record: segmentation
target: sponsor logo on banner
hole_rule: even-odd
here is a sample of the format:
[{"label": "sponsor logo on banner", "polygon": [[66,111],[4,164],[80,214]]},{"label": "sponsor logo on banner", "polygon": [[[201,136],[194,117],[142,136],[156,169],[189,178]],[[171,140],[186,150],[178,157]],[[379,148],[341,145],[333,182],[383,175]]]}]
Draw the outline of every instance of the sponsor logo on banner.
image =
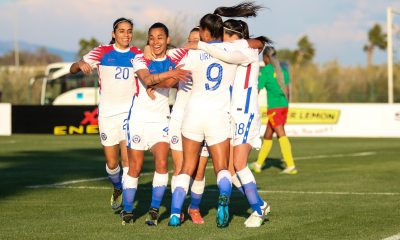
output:
[{"label": "sponsor logo on banner", "polygon": [[[340,114],[340,110],[336,109],[323,109],[293,108],[289,108],[288,113],[287,120],[287,124],[337,124],[339,120]],[[261,107],[260,110],[261,120],[262,124],[266,124],[268,120],[267,113],[267,107]]]},{"label": "sponsor logo on banner", "polygon": [[[76,126],[68,125],[54,126],[53,133],[55,135],[63,135],[84,134],[97,134],[99,133],[98,126],[98,109],[97,106],[94,110],[90,111],[84,111],[83,114],[83,118],[80,122],[80,125]],[[102,134],[101,137],[103,141],[107,139],[107,136]]]}]

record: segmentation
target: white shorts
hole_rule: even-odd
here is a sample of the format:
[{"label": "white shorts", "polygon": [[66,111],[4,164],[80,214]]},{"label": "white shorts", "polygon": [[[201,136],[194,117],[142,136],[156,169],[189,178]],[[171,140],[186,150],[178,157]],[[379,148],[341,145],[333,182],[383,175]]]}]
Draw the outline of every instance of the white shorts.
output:
[{"label": "white shorts", "polygon": [[[172,114],[171,117],[169,124],[168,137],[169,137],[170,149],[177,151],[183,151],[182,144],[181,126],[182,120],[180,119],[174,118]],[[200,153],[201,156],[208,157],[209,155],[208,149],[206,144],[204,144]]]},{"label": "white shorts", "polygon": [[260,119],[259,114],[255,113],[243,114],[241,112],[237,113],[232,113],[232,120],[234,124],[232,124],[234,129],[234,133],[232,143],[234,147],[241,144],[250,144],[254,148],[258,149],[261,147],[260,130]]},{"label": "white shorts", "polygon": [[204,114],[198,114],[195,109],[189,109],[186,113],[183,119],[181,130],[182,131],[182,135],[194,141],[201,142],[204,140],[206,141],[208,146],[212,146],[213,145],[224,141],[227,139],[231,138],[231,127],[230,114],[226,112],[215,111]]},{"label": "white shorts", "polygon": [[122,141],[125,140],[126,133],[127,117],[128,113],[124,113],[120,114],[108,117],[103,117],[99,116],[98,119],[99,131],[101,142],[103,146],[113,146],[118,144]]},{"label": "white shorts", "polygon": [[168,136],[168,122],[134,122],[130,121],[129,124],[127,134],[127,144],[128,148],[138,150],[149,150],[154,145],[160,142],[164,142],[169,143]]}]

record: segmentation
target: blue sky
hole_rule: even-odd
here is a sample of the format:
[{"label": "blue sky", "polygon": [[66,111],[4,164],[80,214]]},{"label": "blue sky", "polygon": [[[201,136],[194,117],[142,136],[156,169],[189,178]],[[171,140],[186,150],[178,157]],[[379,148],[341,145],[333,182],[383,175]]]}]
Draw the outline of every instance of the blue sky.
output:
[{"label": "blue sky", "polygon": [[[109,41],[112,28],[112,22],[117,18],[123,16],[132,18],[138,28],[145,29],[156,21],[169,22],[174,18],[181,22],[181,31],[189,31],[204,14],[211,12],[218,6],[229,6],[242,2],[238,0],[204,0],[200,1],[174,0],[167,1],[159,0],[63,0],[0,0],[0,41],[9,41],[14,39],[15,29],[19,40],[31,43],[72,51],[77,51],[79,39],[94,37],[105,43]],[[256,2],[268,8],[260,12],[257,18],[247,20],[252,35],[267,35],[276,42],[276,47],[294,49],[300,37],[307,35],[316,48],[315,62],[322,64],[335,59],[342,65],[366,65],[366,56],[362,49],[367,42],[367,31],[376,23],[380,23],[386,32],[386,8],[390,6],[400,10],[400,0],[394,0],[284,0],[260,0]],[[386,63],[386,51],[376,51],[374,63]],[[395,21],[400,27],[400,16],[396,15]]]}]

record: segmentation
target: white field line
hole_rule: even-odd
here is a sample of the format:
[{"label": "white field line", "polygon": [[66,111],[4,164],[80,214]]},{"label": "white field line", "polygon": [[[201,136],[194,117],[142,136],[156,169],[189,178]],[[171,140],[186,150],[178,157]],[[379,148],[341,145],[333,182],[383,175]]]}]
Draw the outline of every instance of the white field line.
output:
[{"label": "white field line", "polygon": [[[267,190],[258,190],[258,193],[265,194],[299,194],[322,195],[361,195],[365,196],[369,195],[373,195],[396,196],[400,196],[400,192],[397,193],[393,192],[335,192],[327,191],[329,192],[315,191],[287,191],[279,190],[275,191]],[[42,186],[42,188],[46,188],[69,189],[84,189],[105,190],[109,190],[113,189],[111,187],[91,186],[65,186],[59,185],[55,186],[45,185],[47,186]],[[209,192],[217,192],[220,190],[216,189],[207,189],[204,191]],[[139,185],[139,189],[147,190],[151,190],[153,188],[145,187],[140,187]],[[238,191],[236,190],[234,189],[234,191]]]},{"label": "white field line", "polygon": [[[83,179],[67,181],[56,183],[51,184],[37,185],[27,186],[27,188],[49,188],[68,185],[79,183],[95,181],[99,181],[107,179],[107,177],[102,177],[98,178]],[[375,152],[360,152],[358,153],[344,154],[324,155],[309,156],[303,157],[299,157],[295,158],[296,161],[299,160],[315,159],[328,158],[337,158],[342,157],[355,156],[359,157],[366,156],[374,155],[377,153]],[[142,175],[140,176],[148,176],[153,174],[153,172],[145,172],[140,174]],[[207,166],[207,169],[212,169],[213,167],[211,166]],[[173,171],[169,171],[170,175]]]},{"label": "white field line", "polygon": [[399,240],[400,238],[400,233],[383,239],[384,240]]},{"label": "white field line", "polygon": [[367,156],[376,155],[376,152],[358,152],[360,153],[342,154],[324,155],[307,156],[303,157],[295,157],[295,161],[300,160],[316,159],[327,158],[334,158],[351,157],[360,157]]}]

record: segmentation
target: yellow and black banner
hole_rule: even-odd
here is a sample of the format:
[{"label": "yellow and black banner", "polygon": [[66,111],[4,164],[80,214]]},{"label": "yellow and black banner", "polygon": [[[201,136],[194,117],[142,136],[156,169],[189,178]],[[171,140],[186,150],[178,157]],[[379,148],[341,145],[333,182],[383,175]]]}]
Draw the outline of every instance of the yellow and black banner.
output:
[{"label": "yellow and black banner", "polygon": [[[289,108],[288,113],[287,124],[337,124],[340,116],[340,109],[322,109],[300,108]],[[266,124],[268,119],[267,116],[267,107],[261,107],[260,110],[261,120],[262,124]]]}]

